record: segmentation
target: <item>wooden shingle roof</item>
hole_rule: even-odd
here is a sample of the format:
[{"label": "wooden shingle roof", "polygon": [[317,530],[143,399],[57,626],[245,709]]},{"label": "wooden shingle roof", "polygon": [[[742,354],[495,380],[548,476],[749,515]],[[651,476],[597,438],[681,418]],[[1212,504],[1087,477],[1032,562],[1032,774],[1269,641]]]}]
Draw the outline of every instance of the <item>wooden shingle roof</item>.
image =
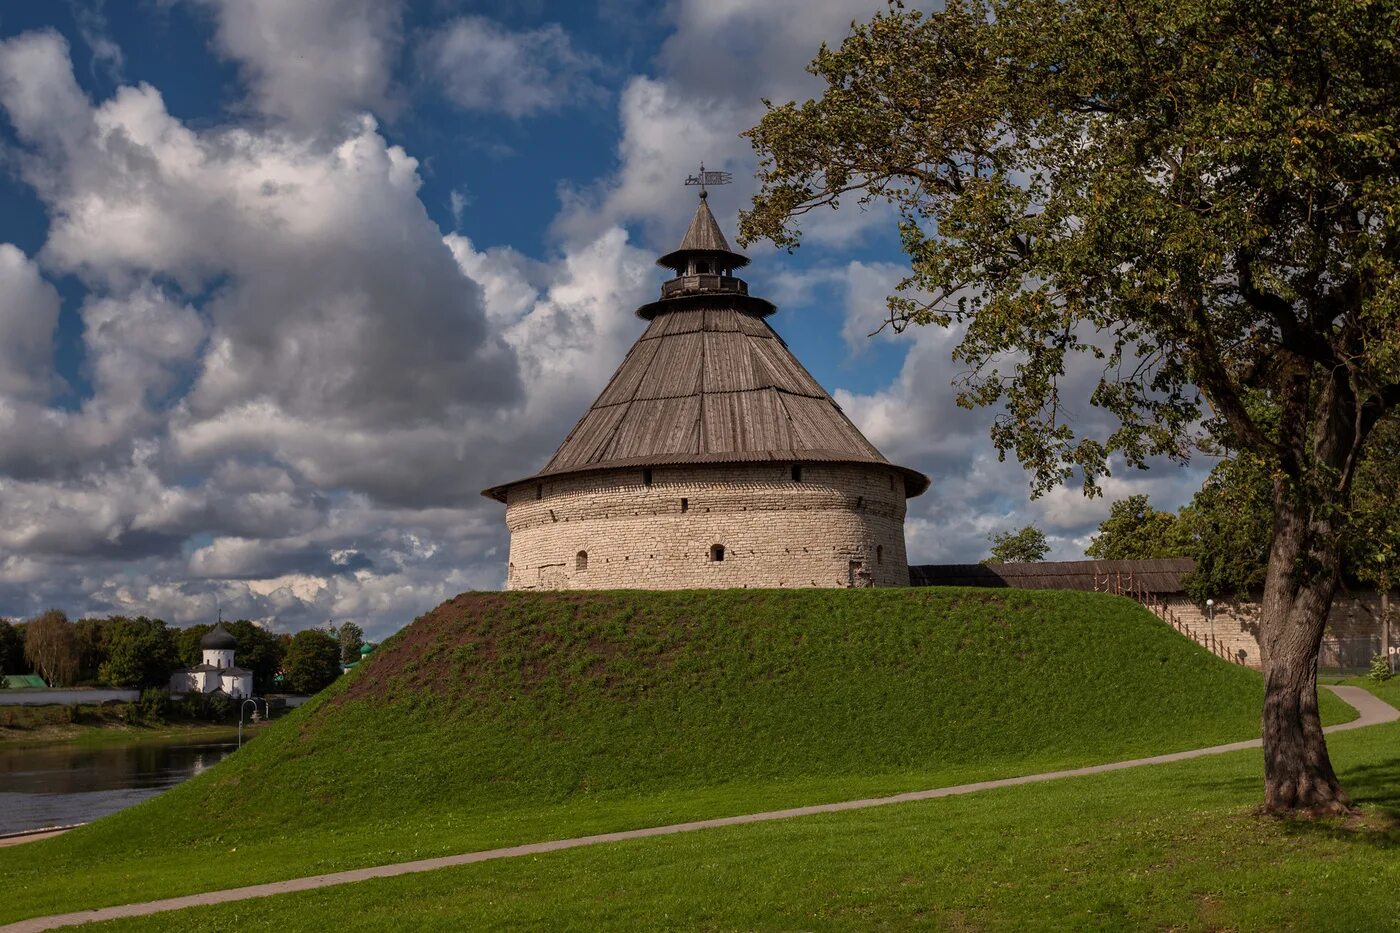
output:
[{"label": "wooden shingle roof", "polygon": [[1184,592],[1183,577],[1195,569],[1195,561],[1188,558],[1121,560],[1050,561],[1018,563],[910,566],[911,586],[966,586],[1069,590],[1126,589],[1162,594],[1172,594]]},{"label": "wooden shingle roof", "polygon": [[659,258],[656,264],[681,271],[684,267],[686,258],[695,254],[722,257],[730,268],[740,268],[750,263],[747,257],[733,251],[708,206],[707,197],[702,193],[697,209],[678,249]]},{"label": "wooden shingle roof", "polygon": [[[662,287],[662,299],[638,311],[650,322],[597,399],[538,474],[485,490],[483,494],[504,502],[510,486],[560,475],[613,469],[704,463],[863,463],[887,465],[903,476],[906,496],[917,496],[927,490],[929,478],[914,470],[889,464],[789,350],[763,318],[773,310],[771,303],[748,296],[746,284],[729,276],[681,276]],[[727,254],[728,246],[703,198],[680,250],[666,256],[681,267],[697,252]]]}]

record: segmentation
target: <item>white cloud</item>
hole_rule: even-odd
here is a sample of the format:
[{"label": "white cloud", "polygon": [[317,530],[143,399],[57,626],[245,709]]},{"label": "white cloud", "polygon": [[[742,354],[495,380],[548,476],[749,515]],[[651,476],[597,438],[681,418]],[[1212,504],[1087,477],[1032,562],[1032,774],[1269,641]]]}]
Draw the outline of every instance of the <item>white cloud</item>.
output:
[{"label": "white cloud", "polygon": [[[681,0],[667,8],[675,28],[660,50],[654,75],[631,77],[618,101],[622,135],[618,145],[619,169],[594,185],[565,191],[565,206],[554,227],[565,240],[591,237],[612,224],[641,222],[650,246],[669,249],[695,207],[692,200],[679,196],[679,183],[703,161],[708,169],[733,171],[735,184],[710,200],[727,235],[734,235],[738,208],[748,203],[756,189],[753,176],[757,165],[749,141],[738,135],[762,118],[764,97],[778,103],[791,99],[802,100],[820,91],[819,83],[804,70],[823,42],[838,43],[847,35],[853,18],[867,18],[884,6],[867,0],[773,0],[760,4],[730,1]],[[857,242],[872,229],[895,224],[895,215],[881,204],[863,210],[853,204],[838,212],[827,211],[810,214],[804,227],[807,241],[816,246],[841,247]]]},{"label": "white cloud", "polygon": [[367,110],[382,112],[392,106],[390,91],[392,71],[402,43],[401,0],[190,0],[212,12],[217,23],[215,46],[221,55],[238,62],[249,91],[248,105],[260,113],[312,132],[332,128],[348,115]]},{"label": "white cloud", "polygon": [[426,42],[422,52],[423,70],[449,100],[464,110],[501,112],[517,119],[552,110],[574,102],[600,99],[604,92],[591,76],[602,67],[598,60],[575,49],[567,33],[557,23],[526,31],[511,31],[482,16],[462,16],[444,25]]},{"label": "white cloud", "polygon": [[193,128],[169,114],[156,87],[129,85],[94,103],[74,83],[67,44],[57,34],[39,32],[0,42],[0,105],[20,140],[15,163],[50,213],[42,264],[82,280],[83,370],[92,390],[74,410],[46,404],[57,296],[34,263],[9,247],[0,252],[0,278],[11,301],[0,313],[0,327],[26,354],[0,407],[0,514],[0,607],[63,605],[73,612],[146,612],[184,623],[209,617],[216,594],[227,612],[293,628],[330,618],[355,618],[381,634],[461,589],[502,583],[505,535],[500,506],[479,497],[480,488],[537,470],[642,327],[629,311],[655,295],[654,256],[631,245],[624,229],[610,225],[545,263],[503,248],[478,251],[464,238],[438,231],[420,202],[418,162],[385,140],[369,117],[314,130],[282,124]]},{"label": "white cloud", "polygon": [[59,297],[53,286],[43,279],[37,267],[17,248],[10,244],[0,242],[0,409],[7,401],[30,400],[44,401],[56,386],[52,367],[53,337],[59,314]]}]

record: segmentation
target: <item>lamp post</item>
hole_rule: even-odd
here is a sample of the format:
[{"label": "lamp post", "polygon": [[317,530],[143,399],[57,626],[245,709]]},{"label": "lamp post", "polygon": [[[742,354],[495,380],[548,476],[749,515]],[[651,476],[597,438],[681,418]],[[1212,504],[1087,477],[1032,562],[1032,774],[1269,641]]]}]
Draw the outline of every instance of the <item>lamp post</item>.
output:
[{"label": "lamp post", "polygon": [[241,749],[244,719],[244,715],[248,704],[252,704],[253,710],[251,721],[258,722],[258,713],[257,704],[260,699],[263,704],[264,714],[264,718],[270,718],[270,708],[266,699],[259,697],[249,697],[244,700],[240,707],[240,713],[238,737],[238,747]]},{"label": "lamp post", "polygon": [[1206,601],[1206,611],[1210,629],[1210,633],[1212,645],[1212,650],[1215,651],[1216,641],[1214,622],[1215,613],[1214,608],[1215,604],[1213,599],[1209,598]]}]

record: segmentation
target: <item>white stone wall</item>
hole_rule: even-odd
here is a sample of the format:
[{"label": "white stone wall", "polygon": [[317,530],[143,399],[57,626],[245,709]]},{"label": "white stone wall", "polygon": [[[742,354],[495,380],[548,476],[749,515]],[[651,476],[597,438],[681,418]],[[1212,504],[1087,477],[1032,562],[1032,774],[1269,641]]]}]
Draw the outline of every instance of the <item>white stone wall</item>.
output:
[{"label": "white stone wall", "polygon": [[[791,464],[652,467],[647,485],[642,468],[566,476],[514,487],[508,493],[506,518],[511,536],[507,589],[842,587],[853,585],[904,586],[909,584],[903,525],[905,514],[904,478],[892,468],[876,465],[803,464],[801,481],[793,481]],[[714,544],[725,547],[724,561],[710,559]]]},{"label": "white stone wall", "polygon": [[202,655],[203,663],[220,668],[228,668],[234,666],[234,649],[202,649]]}]

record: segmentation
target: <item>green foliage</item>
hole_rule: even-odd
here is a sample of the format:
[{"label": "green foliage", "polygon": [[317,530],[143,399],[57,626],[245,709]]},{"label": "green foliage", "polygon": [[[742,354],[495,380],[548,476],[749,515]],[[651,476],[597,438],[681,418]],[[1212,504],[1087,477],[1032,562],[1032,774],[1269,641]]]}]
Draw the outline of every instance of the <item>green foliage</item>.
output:
[{"label": "green foliage", "polygon": [[1350,571],[1360,580],[1374,585],[1382,591],[1392,591],[1400,581],[1400,419],[1390,417],[1378,427],[1366,456],[1358,468],[1353,501],[1348,520],[1349,531],[1345,556]]},{"label": "green foliage", "polygon": [[308,629],[296,633],[292,638],[283,661],[287,688],[296,693],[315,694],[332,683],[341,675],[340,648],[334,637],[319,629]]},{"label": "green foliage", "polygon": [[141,721],[148,724],[157,724],[165,722],[170,715],[171,707],[168,690],[160,687],[148,687],[141,692],[138,704],[138,712]]},{"label": "green foliage", "polygon": [[272,690],[274,677],[282,668],[286,649],[280,636],[245,619],[225,624],[225,628],[239,641],[235,656],[235,664],[252,672],[254,692],[260,695]]},{"label": "green foliage", "polygon": [[61,910],[566,836],[897,792],[1161,753],[1257,736],[1262,683],[1257,674],[1214,658],[1125,598],[1075,592],[909,589],[467,594],[445,604],[380,645],[366,662],[211,771],[130,810],[22,852],[0,849],[1,923],[41,908]]},{"label": "green foliage", "polygon": [[[1238,0],[1163,4],[1149,0],[955,0],[931,15],[896,6],[854,29],[838,48],[822,47],[810,69],[826,87],[817,100],[773,106],[749,135],[760,157],[761,191],[741,221],[741,243],[760,238],[795,247],[803,214],[848,199],[891,202],[898,211],[911,273],[889,305],[893,324],[964,325],[955,356],[969,371],[959,403],[1003,406],[991,437],[1033,471],[1037,491],[1079,475],[1090,492],[1116,456],[1131,466],[1188,457],[1207,403],[1231,444],[1277,462],[1306,506],[1327,508],[1346,499],[1350,463],[1376,421],[1400,401],[1400,149],[1400,84],[1391,79],[1400,68],[1400,12],[1393,2],[1339,6],[1327,0]],[[1098,436],[1080,435],[1062,378],[1076,358],[1103,364],[1087,402],[1111,415],[1118,427]],[[1269,423],[1250,409],[1250,395],[1270,395],[1282,416]]]},{"label": "green foliage", "polygon": [[71,686],[76,682],[80,660],[80,650],[75,627],[61,610],[51,609],[26,622],[25,628],[24,657],[50,686]]},{"label": "green foliage", "polygon": [[990,555],[983,563],[1009,563],[1042,561],[1050,549],[1048,542],[1044,533],[1033,525],[1028,525],[1016,531],[1006,531],[988,535],[991,544]]},{"label": "green foliage", "polygon": [[342,665],[349,665],[357,663],[360,659],[360,649],[363,645],[363,631],[360,626],[352,622],[344,622],[337,631],[337,639],[340,646],[340,657]]},{"label": "green foliage", "polygon": [[1191,556],[1190,541],[1184,533],[1183,525],[1173,514],[1152,509],[1146,494],[1137,494],[1112,503],[1109,516],[1099,525],[1099,534],[1093,537],[1085,552],[1090,557],[1106,560],[1134,560]]},{"label": "green foliage", "polygon": [[[202,659],[200,641],[213,627],[213,625],[201,623],[179,630],[176,636],[177,649],[181,666],[186,667],[198,666]],[[241,662],[242,658],[235,656]]]},{"label": "green foliage", "polygon": [[171,672],[179,666],[178,650],[174,636],[162,621],[141,616],[136,618],[110,617],[103,625],[103,646],[105,657],[99,668],[99,677],[104,683],[121,688],[145,688],[162,686],[169,683]]},{"label": "green foliage", "polygon": [[1190,534],[1197,569],[1184,580],[1187,592],[1198,602],[1227,595],[1257,593],[1262,589],[1267,569],[1273,526],[1273,472],[1261,458],[1246,452],[1218,462],[1201,488],[1181,513],[1180,521]]},{"label": "green foliage", "polygon": [[9,673],[24,673],[23,638],[18,628],[8,620],[0,619],[0,676]]},{"label": "green foliage", "polygon": [[1389,679],[1393,676],[1388,658],[1383,654],[1377,654],[1372,659],[1368,673],[1368,677],[1372,682],[1381,683]]},{"label": "green foliage", "polygon": [[169,709],[172,715],[183,720],[216,723],[226,723],[236,719],[237,710],[235,702],[224,695],[189,693],[183,699],[171,702]]},{"label": "green foliage", "polygon": [[79,647],[79,660],[77,681],[81,683],[99,683],[101,665],[106,659],[106,619],[86,617],[75,622],[75,632]]}]

